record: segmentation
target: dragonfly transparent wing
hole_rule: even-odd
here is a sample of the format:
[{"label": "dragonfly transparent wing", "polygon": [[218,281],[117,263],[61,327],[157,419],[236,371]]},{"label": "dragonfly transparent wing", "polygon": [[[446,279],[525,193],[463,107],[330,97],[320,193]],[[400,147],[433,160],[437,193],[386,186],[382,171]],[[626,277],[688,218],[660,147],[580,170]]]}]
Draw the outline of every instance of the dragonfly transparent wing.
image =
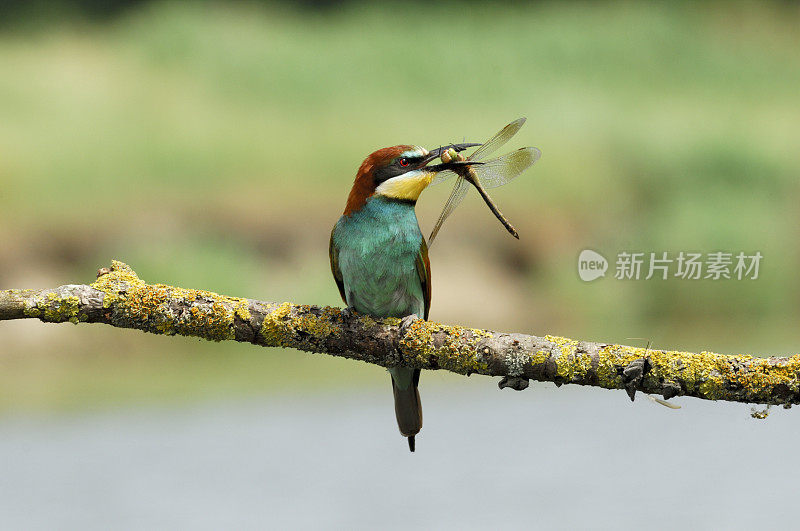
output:
[{"label": "dragonfly transparent wing", "polygon": [[489,189],[498,187],[506,184],[518,176],[537,161],[541,157],[541,153],[536,147],[526,147],[480,164],[476,164],[471,167],[485,189]]},{"label": "dragonfly transparent wing", "polygon": [[[479,160],[484,157],[489,155],[498,149],[517,133],[524,124],[527,119],[523,117],[512,122],[506,126],[489,140],[480,146],[467,160]],[[430,183],[432,185],[436,185],[446,181],[456,175],[453,171],[445,170],[437,173]]]},{"label": "dragonfly transparent wing", "polygon": [[516,120],[507,125],[496,134],[489,140],[480,146],[473,154],[468,157],[468,160],[478,160],[489,155],[498,149],[511,139],[520,129],[524,124],[527,119],[523,117]]},{"label": "dragonfly transparent wing", "polygon": [[439,184],[448,180],[457,174],[450,170],[442,170],[444,171],[437,172],[431,181],[430,185],[435,185]]},{"label": "dragonfly transparent wing", "polygon": [[463,200],[467,192],[470,185],[464,178],[459,177],[432,231],[428,241],[429,248],[444,222],[449,216]]}]

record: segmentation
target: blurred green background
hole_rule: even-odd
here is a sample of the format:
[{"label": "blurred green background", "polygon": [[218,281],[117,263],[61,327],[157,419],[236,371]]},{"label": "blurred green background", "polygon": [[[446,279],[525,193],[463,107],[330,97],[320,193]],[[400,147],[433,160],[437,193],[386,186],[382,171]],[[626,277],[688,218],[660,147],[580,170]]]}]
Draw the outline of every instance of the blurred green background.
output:
[{"label": "blurred green background", "polygon": [[[673,348],[772,355],[797,352],[800,310],[800,155],[800,8],[791,2],[682,3],[574,2],[517,6],[473,4],[316,5],[129,2],[110,13],[87,1],[81,8],[64,3],[10,4],[0,25],[0,288],[34,288],[88,282],[113,258],[128,262],[143,279],[272,301],[341,305],[328,265],[328,232],[340,214],[359,162],[374,149],[403,142],[431,146],[457,141],[482,141],[519,115],[530,120],[508,148],[534,144],[544,153],[534,169],[492,195],[522,236],[512,240],[474,195],[451,217],[431,251],[434,292],[431,319],[470,326]],[[143,334],[101,326],[43,325],[37,322],[0,322],[0,406],[4,411],[103,408],[122,403],[176,401],[275,393],[308,393],[317,387],[390,386],[382,369],[319,355]],[[613,260],[618,251],[760,251],[764,257],[757,281],[614,280],[612,265],[608,277],[586,284],[577,277],[577,255],[588,247]],[[423,232],[428,233],[450,189],[444,185],[425,192],[417,206]],[[436,372],[426,381],[463,385],[479,384]]]}]

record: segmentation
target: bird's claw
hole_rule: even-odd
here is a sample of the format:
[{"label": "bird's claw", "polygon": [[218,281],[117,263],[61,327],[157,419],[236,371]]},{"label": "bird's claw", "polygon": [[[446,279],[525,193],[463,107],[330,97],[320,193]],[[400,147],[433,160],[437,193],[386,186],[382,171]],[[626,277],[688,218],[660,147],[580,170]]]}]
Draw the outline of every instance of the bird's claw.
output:
[{"label": "bird's claw", "polygon": [[406,331],[415,321],[420,320],[419,316],[415,314],[411,314],[401,319],[400,328],[401,334],[405,334]]},{"label": "bird's claw", "polygon": [[353,307],[349,306],[341,310],[341,314],[344,318],[348,319],[356,315],[356,312]]}]

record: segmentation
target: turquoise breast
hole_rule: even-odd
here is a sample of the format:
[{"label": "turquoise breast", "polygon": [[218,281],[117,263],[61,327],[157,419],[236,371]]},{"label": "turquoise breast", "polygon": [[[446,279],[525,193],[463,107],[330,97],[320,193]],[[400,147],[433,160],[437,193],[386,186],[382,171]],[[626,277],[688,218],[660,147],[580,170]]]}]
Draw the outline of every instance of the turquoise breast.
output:
[{"label": "turquoise breast", "polygon": [[362,209],[348,216],[342,216],[337,223],[333,234],[334,242],[339,251],[338,261],[344,285],[347,304],[358,312],[378,317],[403,317],[412,313],[422,317],[424,312],[424,297],[416,266],[416,261],[423,239],[416,216],[413,203],[396,201],[373,195]]}]

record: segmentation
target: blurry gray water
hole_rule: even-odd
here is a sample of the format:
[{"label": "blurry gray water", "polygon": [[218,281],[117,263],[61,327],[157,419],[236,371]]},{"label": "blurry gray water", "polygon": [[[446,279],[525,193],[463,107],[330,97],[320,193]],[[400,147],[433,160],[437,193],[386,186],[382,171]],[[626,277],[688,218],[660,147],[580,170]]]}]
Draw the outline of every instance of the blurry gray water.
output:
[{"label": "blurry gray water", "polygon": [[798,412],[774,408],[766,421],[751,419],[748,406],[679,399],[684,409],[673,411],[640,397],[631,405],[625,393],[539,384],[524,392],[499,391],[492,380],[474,377],[455,387],[430,379],[422,384],[426,423],[413,455],[395,429],[388,380],[385,392],[350,395],[338,393],[164,409],[128,409],[81,415],[0,418],[0,519],[3,529],[115,529],[410,528],[465,529],[515,525],[552,529],[760,528],[796,525]]}]

